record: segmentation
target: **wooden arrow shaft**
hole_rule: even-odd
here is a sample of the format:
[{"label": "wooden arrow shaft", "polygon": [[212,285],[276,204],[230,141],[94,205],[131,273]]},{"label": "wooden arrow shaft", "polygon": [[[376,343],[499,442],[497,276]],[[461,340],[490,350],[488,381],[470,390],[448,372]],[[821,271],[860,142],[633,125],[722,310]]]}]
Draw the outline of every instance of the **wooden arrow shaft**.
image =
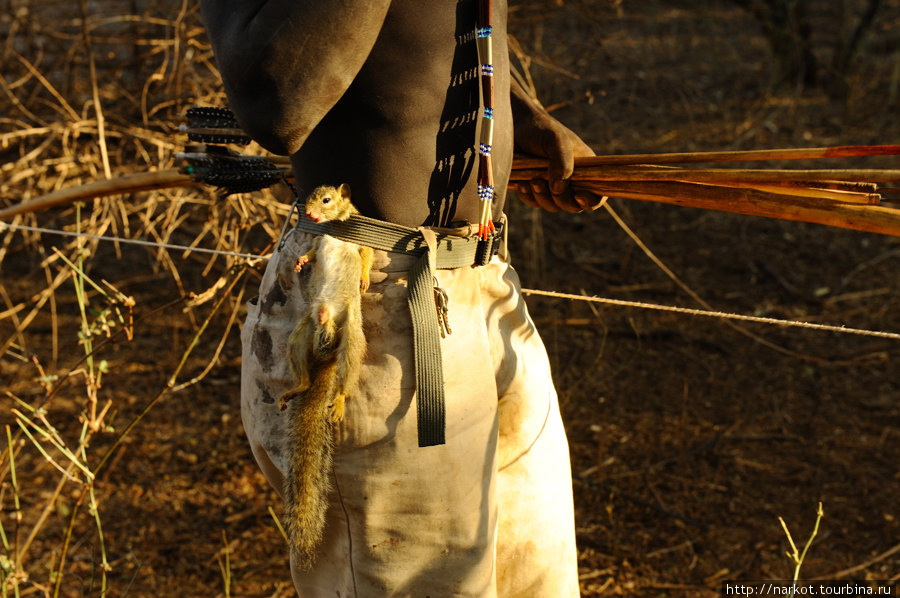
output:
[{"label": "wooden arrow shaft", "polygon": [[[598,156],[575,159],[576,167],[591,166],[642,164],[685,164],[689,163],[761,161],[858,157],[888,155],[900,155],[900,145],[883,145],[843,146],[808,148],[773,149],[737,151],[666,153],[654,154],[631,154]],[[516,156],[513,169],[546,168],[548,163],[546,159]]]},{"label": "wooden arrow shaft", "polygon": [[721,187],[689,183],[667,182],[649,182],[638,185],[626,183],[581,181],[574,184],[576,190],[584,190],[621,198],[647,201],[755,216],[759,216],[820,224],[848,229],[896,236],[900,236],[900,210],[879,206],[831,202],[802,197],[794,197],[788,202],[782,195],[754,189]]},{"label": "wooden arrow shaft", "polygon": [[[900,210],[869,204],[877,201],[873,183],[900,180],[900,170],[843,169],[837,170],[685,169],[662,167],[667,164],[711,162],[825,158],[900,154],[900,145],[879,145],[875,146],[842,146],[823,148],[658,154],[636,154],[625,156],[600,156],[576,160],[575,188],[618,197],[820,224],[896,236],[900,236]],[[192,177],[173,169],[135,174],[64,189],[0,210],[0,219],[87,199],[196,184]],[[546,177],[547,160],[532,158],[516,158],[510,183]]]}]

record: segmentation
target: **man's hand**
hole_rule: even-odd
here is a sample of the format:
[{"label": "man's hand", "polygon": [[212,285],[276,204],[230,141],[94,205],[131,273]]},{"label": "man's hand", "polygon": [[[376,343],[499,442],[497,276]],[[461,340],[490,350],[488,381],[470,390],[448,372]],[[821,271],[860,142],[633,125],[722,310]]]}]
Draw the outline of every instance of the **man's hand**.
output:
[{"label": "man's hand", "polygon": [[514,141],[517,150],[549,159],[548,175],[546,179],[539,178],[517,185],[518,194],[524,203],[553,212],[561,210],[574,213],[596,209],[604,198],[589,192],[573,192],[569,180],[573,173],[575,158],[594,156],[594,152],[580,137],[551,116],[513,80],[512,85],[512,101],[514,121]]}]

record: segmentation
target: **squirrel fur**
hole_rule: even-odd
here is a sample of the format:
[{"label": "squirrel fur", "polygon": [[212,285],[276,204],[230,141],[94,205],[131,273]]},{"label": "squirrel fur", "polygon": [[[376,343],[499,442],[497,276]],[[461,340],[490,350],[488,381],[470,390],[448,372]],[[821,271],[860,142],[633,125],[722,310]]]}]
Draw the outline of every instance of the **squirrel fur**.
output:
[{"label": "squirrel fur", "polygon": [[[297,386],[283,394],[278,403],[282,410],[289,407],[291,455],[284,491],[288,536],[300,566],[307,570],[314,564],[324,531],[333,461],[334,426],[344,418],[346,397],[355,392],[366,347],[362,324],[361,295],[368,288],[373,249],[322,235],[313,240],[309,251],[297,259],[294,270],[300,273],[307,264],[312,264],[308,282],[310,290],[307,307],[289,338],[289,357],[292,370],[297,379]],[[324,186],[316,188],[306,199],[305,215],[315,222],[347,219],[357,211],[350,201],[350,189],[345,183],[338,187]]]}]

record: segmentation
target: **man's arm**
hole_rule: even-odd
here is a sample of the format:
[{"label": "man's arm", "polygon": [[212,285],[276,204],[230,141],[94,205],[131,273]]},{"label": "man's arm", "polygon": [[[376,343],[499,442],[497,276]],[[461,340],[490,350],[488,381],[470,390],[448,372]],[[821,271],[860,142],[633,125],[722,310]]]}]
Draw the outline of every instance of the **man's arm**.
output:
[{"label": "man's arm", "polygon": [[537,179],[519,185],[517,190],[521,199],[527,204],[554,212],[561,210],[571,212],[595,209],[603,198],[592,193],[572,192],[568,180],[574,170],[574,158],[591,156],[595,153],[583,140],[544,110],[538,101],[530,97],[514,78],[511,82],[511,101],[514,123],[514,141],[517,150],[530,154],[549,158],[548,179]]},{"label": "man's arm", "polygon": [[391,0],[201,0],[201,10],[231,107],[243,128],[266,149],[278,154],[288,155],[298,150],[313,129],[346,91],[368,56],[377,38]]}]

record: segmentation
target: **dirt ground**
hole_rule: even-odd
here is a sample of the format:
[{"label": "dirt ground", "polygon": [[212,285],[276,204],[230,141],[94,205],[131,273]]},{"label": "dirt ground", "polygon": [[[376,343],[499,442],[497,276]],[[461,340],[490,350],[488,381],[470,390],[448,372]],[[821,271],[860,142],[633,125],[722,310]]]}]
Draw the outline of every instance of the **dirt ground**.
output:
[{"label": "dirt ground", "polygon": [[[527,301],[549,350],[571,447],[583,596],[719,596],[722,580],[790,579],[794,569],[780,516],[801,548],[811,533],[820,501],[825,513],[802,567],[803,579],[900,580],[900,342],[887,338],[746,323],[637,308],[532,296]],[[135,300],[133,340],[118,334],[96,352],[107,363],[97,401],[110,407],[83,454],[91,469],[114,447],[93,485],[101,531],[78,482],[60,482],[60,471],[20,433],[15,410],[41,406],[63,439],[75,446],[90,415],[75,286],[67,279],[54,286],[54,275],[65,270],[50,248],[72,255],[72,240],[0,229],[0,384],[0,424],[8,425],[16,457],[13,478],[5,439],[0,467],[0,569],[8,579],[18,550],[30,543],[19,563],[21,595],[51,596],[61,570],[60,596],[119,596],[209,596],[260,597],[293,596],[284,543],[272,515],[281,511],[244,442],[239,413],[240,305],[255,293],[261,267],[244,270],[177,375],[176,384],[200,378],[177,392],[160,395],[216,301],[184,311],[183,294],[208,290],[229,270],[227,259],[94,241],[84,269],[93,281],[105,280]],[[900,1],[885,0],[840,94],[827,64],[865,2],[822,2],[812,16],[814,49],[821,62],[821,86],[775,86],[772,56],[758,22],[731,2],[528,0],[514,4],[511,27],[521,48],[521,69],[529,74],[544,104],[601,153],[718,150],[897,142]],[[680,281],[715,310],[871,330],[900,331],[900,242],[895,238],[818,226],[612,199],[614,213]],[[15,56],[47,66],[55,44],[80,43],[77,18],[53,20],[46,5],[6,2],[5,33],[0,159],[3,204],[103,174],[96,161],[96,123],[57,138],[72,151],[67,162],[21,131],[53,126],[53,119],[91,119],[89,90],[78,84],[76,52],[59,51],[73,69],[48,80],[66,99],[74,115]],[[104,53],[129,32],[98,29],[94,47],[100,69],[134,78],[133,93],[106,99],[114,171],[129,172],[137,160],[169,163],[179,144],[169,118],[195,101],[222,102],[209,68],[209,54],[194,6],[174,1],[150,6],[161,22],[141,21],[149,40],[129,58]],[[525,287],[674,306],[701,307],[605,210],[579,215],[541,213],[513,202],[511,251]],[[264,252],[280,224],[263,223],[268,195],[215,201],[211,191],[191,190],[117,199],[129,208],[86,207],[96,223],[113,223],[100,233],[156,239],[155,230],[172,231],[168,242]],[[32,216],[20,223],[74,229],[74,207]],[[869,167],[896,167],[896,157],[852,163]],[[107,304],[91,289],[91,322]],[[115,440],[148,405],[147,413],[117,446]],[[142,4],[108,3],[125,14]],[[48,401],[48,389],[74,368]],[[15,175],[33,162],[34,175]]]}]

